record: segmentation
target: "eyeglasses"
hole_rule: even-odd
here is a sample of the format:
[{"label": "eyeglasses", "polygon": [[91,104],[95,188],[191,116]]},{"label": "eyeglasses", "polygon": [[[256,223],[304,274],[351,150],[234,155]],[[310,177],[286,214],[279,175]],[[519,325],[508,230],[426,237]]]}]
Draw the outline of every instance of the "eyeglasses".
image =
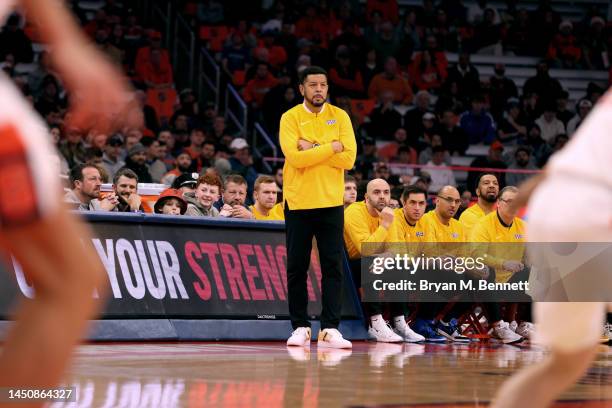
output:
[{"label": "eyeglasses", "polygon": [[450,197],[447,197],[439,196],[437,197],[444,200],[448,203],[451,204],[456,203],[454,204],[459,205],[463,202],[462,201],[461,199],[454,199]]}]

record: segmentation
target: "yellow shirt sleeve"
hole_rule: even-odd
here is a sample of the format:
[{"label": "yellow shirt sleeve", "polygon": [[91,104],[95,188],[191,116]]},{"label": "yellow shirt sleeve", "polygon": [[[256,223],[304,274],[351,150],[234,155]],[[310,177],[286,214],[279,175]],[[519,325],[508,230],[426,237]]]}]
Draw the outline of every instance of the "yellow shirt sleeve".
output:
[{"label": "yellow shirt sleeve", "polygon": [[472,253],[479,256],[487,255],[484,263],[489,266],[498,270],[502,269],[503,260],[492,255],[489,249],[489,243],[493,242],[492,237],[495,233],[494,231],[490,231],[491,227],[488,216],[478,221],[472,229],[469,239],[472,249]]},{"label": "yellow shirt sleeve", "polygon": [[294,115],[284,114],[281,118],[280,124],[279,141],[286,161],[292,166],[296,168],[303,168],[316,165],[326,160],[335,154],[332,148],[331,143],[327,143],[320,146],[303,151],[298,150],[298,143],[299,137],[297,129],[297,119]]},{"label": "yellow shirt sleeve", "polygon": [[339,127],[340,127],[339,137],[340,137],[339,141],[343,144],[344,150],[341,152],[333,155],[328,162],[329,165],[335,167],[350,170],[353,168],[355,162],[357,149],[355,137],[351,121],[347,113],[342,111]]},{"label": "yellow shirt sleeve", "polygon": [[[393,226],[390,226],[389,230],[380,225],[371,233],[367,221],[362,218],[358,211],[349,211],[345,216],[345,239],[349,240],[357,251],[359,256],[362,256],[362,243],[379,243],[383,244],[388,241],[392,233]],[[373,249],[373,253],[368,255],[384,252],[385,245],[381,245],[378,247]],[[355,254],[349,254],[353,259]]]}]

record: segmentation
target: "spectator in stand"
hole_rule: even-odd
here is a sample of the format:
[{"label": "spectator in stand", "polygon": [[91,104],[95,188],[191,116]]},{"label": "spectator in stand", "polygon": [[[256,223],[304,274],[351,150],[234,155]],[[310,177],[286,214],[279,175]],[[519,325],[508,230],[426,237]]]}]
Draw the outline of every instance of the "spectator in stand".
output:
[{"label": "spectator in stand", "polygon": [[141,183],[153,183],[152,178],[150,174],[146,165],[146,156],[147,148],[140,143],[137,143],[128,150],[128,156],[125,161],[125,168],[131,169],[137,175],[138,179]]},{"label": "spectator in stand", "polygon": [[266,49],[269,53],[269,57],[268,62],[272,68],[276,70],[280,70],[288,61],[288,57],[287,53],[283,47],[276,44],[275,41],[276,33],[273,31],[267,30],[269,31],[263,31],[261,35],[262,43],[262,47]]},{"label": "spectator in stand", "polygon": [[199,177],[200,177],[198,173],[192,172],[187,172],[182,174],[175,178],[171,185],[171,188],[179,190],[179,191],[184,198],[186,193],[195,193],[196,187],[197,182]]},{"label": "spectator in stand", "polygon": [[502,28],[499,22],[499,16],[496,16],[496,11],[488,6],[484,11],[483,20],[475,26],[473,43],[475,50],[478,54],[495,55],[501,55],[503,50],[501,42],[502,38]]},{"label": "spectator in stand", "polygon": [[525,145],[531,149],[532,155],[534,158],[537,166],[541,168],[541,163],[543,162],[543,158],[547,150],[550,146],[541,138],[541,131],[538,125],[532,122],[527,128],[527,139]]},{"label": "spectator in stand", "polygon": [[59,90],[59,85],[57,79],[52,75],[47,75],[42,82],[42,91],[35,105],[35,109],[44,117],[50,112],[60,110],[66,108],[66,102],[64,98],[60,97]]},{"label": "spectator in stand", "polygon": [[167,146],[156,139],[149,137],[143,138],[142,143],[147,149],[146,154],[146,165],[154,183],[160,183],[162,177],[166,174],[167,170],[166,166],[162,160],[166,155]]},{"label": "spectator in stand", "polygon": [[[167,50],[161,47],[161,41],[162,37],[160,32],[156,31],[152,31],[149,36],[149,45],[138,49],[135,61],[135,70],[138,76],[143,80],[146,76],[146,71],[151,65],[153,59],[157,59],[159,56],[159,66],[161,71],[166,72],[172,72],[172,68]],[[153,56],[155,50],[156,57]]]},{"label": "spectator in stand", "polygon": [[381,15],[383,21],[389,21],[393,23],[393,24],[397,24],[399,20],[399,8],[397,0],[367,0],[366,5],[366,15],[370,17],[375,10]]},{"label": "spectator in stand", "polygon": [[447,82],[456,82],[458,87],[457,93],[466,98],[479,93],[481,88],[479,73],[475,66],[470,61],[470,53],[463,52],[459,54],[458,63],[448,70],[448,75]]},{"label": "spectator in stand", "polygon": [[359,170],[363,175],[365,179],[370,179],[372,175],[373,171],[373,165],[379,161],[377,150],[376,142],[374,138],[370,137],[364,137],[362,140],[362,146],[363,146],[361,154],[357,156],[355,164],[355,168]]},{"label": "spectator in stand", "polygon": [[592,109],[593,105],[591,101],[587,99],[583,99],[578,102],[576,110],[577,112],[567,124],[567,133],[569,137],[571,137]]},{"label": "spectator in stand", "polygon": [[190,154],[186,150],[177,155],[176,160],[175,167],[164,175],[161,180],[161,184],[173,185],[174,181],[182,174],[186,173],[190,173],[194,171],[193,161]]},{"label": "spectator in stand", "polygon": [[540,111],[547,102],[551,100],[555,100],[557,96],[561,93],[562,88],[558,80],[557,80],[549,76],[549,67],[547,61],[540,61],[537,66],[537,72],[535,76],[528,79],[525,83],[523,89],[523,95],[535,94],[537,97],[537,109]]},{"label": "spectator in stand", "polygon": [[432,159],[426,163],[427,171],[430,175],[432,181],[429,187],[429,192],[434,193],[438,191],[443,187],[447,185],[457,186],[453,171],[444,163],[445,156],[448,155],[446,149],[442,146],[435,146],[432,151]]},{"label": "spectator in stand", "polygon": [[445,80],[448,73],[444,70],[436,63],[434,54],[428,50],[426,50],[416,55],[409,69],[410,75],[414,85],[418,90],[429,90],[436,92],[441,87]]},{"label": "spectator in stand", "polygon": [[187,207],[187,203],[183,198],[181,192],[175,189],[169,188],[163,191],[162,191],[158,199],[154,205],[154,211],[156,214],[175,215],[184,215],[186,211]]},{"label": "spectator in stand", "polygon": [[372,32],[368,38],[370,46],[375,49],[379,57],[380,58],[385,59],[396,56],[401,49],[402,45],[400,41],[399,35],[395,32],[394,27],[390,22],[385,21],[380,24],[380,29],[376,32]]},{"label": "spectator in stand", "polygon": [[239,174],[246,180],[248,188],[247,195],[247,204],[251,204],[251,199],[255,181],[258,175],[253,164],[253,158],[250,152],[250,147],[244,138],[235,138],[229,146],[234,155],[229,160],[232,172]]},{"label": "spectator in stand", "polygon": [[507,109],[503,116],[503,118],[498,129],[498,139],[504,144],[509,144],[522,143],[527,135],[527,124],[521,115],[520,102],[515,98],[510,98],[507,102]]},{"label": "spectator in stand", "polygon": [[8,54],[12,54],[15,60],[15,63],[29,63],[33,61],[33,55],[32,42],[24,32],[21,27],[21,18],[19,14],[15,13],[10,15],[0,35],[0,57],[3,61]]},{"label": "spectator in stand", "polygon": [[[391,166],[390,173],[395,176],[411,176],[414,174],[414,170],[406,166],[407,165],[417,164],[417,153],[415,149],[410,146],[406,145],[401,145],[397,151],[397,155],[390,159]],[[393,164],[401,165],[399,166],[393,166]]]},{"label": "spectator in stand", "polygon": [[142,68],[142,79],[147,87],[150,89],[165,89],[173,87],[174,83],[173,77],[172,68],[169,64],[162,64],[162,50],[158,49],[152,49],[150,52],[150,57],[149,61],[145,62]]},{"label": "spectator in stand", "polygon": [[232,78],[235,71],[244,71],[246,72],[250,64],[250,51],[246,44],[245,45],[244,36],[240,33],[236,32],[231,35],[231,45],[225,47],[222,53],[222,64],[224,71]]},{"label": "spectator in stand", "polygon": [[75,128],[71,127],[67,129],[65,139],[60,142],[59,150],[66,160],[70,168],[73,168],[74,166],[85,162],[85,145],[83,141],[83,135],[81,131]]},{"label": "spectator in stand", "polygon": [[165,165],[167,170],[172,169],[174,165],[175,157],[174,158],[173,153],[175,146],[175,140],[170,130],[161,130],[158,135],[157,140],[161,143],[165,143],[166,147],[166,156],[162,160]]},{"label": "spectator in stand", "polygon": [[606,62],[604,61],[604,57],[609,51],[609,43],[607,43],[605,35],[606,22],[601,16],[593,16],[590,21],[590,26],[583,40],[583,47],[582,51],[585,67],[589,69],[596,69],[600,70],[606,68]]},{"label": "spectator in stand", "polygon": [[424,132],[423,117],[426,113],[432,113],[430,109],[431,99],[430,93],[425,90],[420,90],[415,97],[415,107],[406,112],[404,119],[404,127],[410,132],[410,136],[415,138],[421,135]]},{"label": "spectator in stand", "polygon": [[543,146],[542,153],[539,165],[540,167],[544,167],[551,156],[562,149],[568,142],[569,138],[566,134],[558,134],[553,141],[552,145],[548,143]]},{"label": "spectator in stand", "polygon": [[130,129],[126,132],[125,137],[125,150],[128,151],[135,145],[139,143],[143,137],[143,132],[138,129]]},{"label": "spectator in stand", "polygon": [[115,204],[108,199],[98,200],[100,197],[100,189],[102,182],[99,170],[96,166],[83,164],[78,164],[71,168],[70,173],[70,181],[72,189],[67,192],[64,196],[64,201],[73,209],[81,211],[88,211],[109,210]]},{"label": "spectator in stand", "polygon": [[[429,135],[427,134],[423,141],[423,147],[419,154],[419,158],[418,160],[419,164],[425,164],[432,160],[433,154],[433,149],[438,146],[444,146],[441,136],[436,133]],[[445,157],[444,162],[449,165],[451,164],[451,157],[447,149]]]},{"label": "spectator in stand", "polygon": [[459,220],[464,211],[469,208],[472,198],[472,193],[464,187],[462,187],[458,189],[460,193],[461,201],[461,203],[457,211],[453,217],[454,218],[458,220]]},{"label": "spectator in stand", "polygon": [[312,41],[316,40],[327,39],[328,34],[328,26],[325,25],[324,16],[319,13],[315,4],[308,4],[306,7],[305,14],[295,23],[295,37],[302,39],[306,39]]},{"label": "spectator in stand", "polygon": [[183,194],[184,199],[188,204],[185,215],[194,216],[203,216],[216,217],[220,214],[217,209],[212,205],[219,199],[222,189],[222,183],[219,178],[211,175],[203,175],[198,178],[195,191],[192,193],[188,192]]},{"label": "spectator in stand", "polygon": [[552,144],[555,138],[559,134],[565,134],[565,127],[561,121],[556,118],[556,107],[554,103],[555,102],[551,102],[544,107],[544,113],[534,122],[541,128],[541,136],[543,140]]},{"label": "spectator in stand", "polygon": [[573,29],[573,25],[569,20],[564,20],[559,26],[559,31],[555,36],[549,46],[546,57],[554,66],[572,69],[578,68],[582,57],[582,51],[578,44],[576,37],[572,33]]},{"label": "spectator in stand", "polygon": [[283,201],[282,193],[283,191],[283,166],[281,165],[277,167],[274,173],[275,181],[278,187],[279,191],[278,203]]},{"label": "spectator in stand", "polygon": [[510,27],[504,41],[504,50],[507,52],[512,52],[517,55],[527,55],[530,51],[529,37],[530,33],[529,14],[527,10],[522,7],[518,12],[517,17],[510,26]]},{"label": "spectator in stand", "polygon": [[435,17],[435,23],[427,30],[428,34],[435,36],[437,42],[441,48],[449,51],[456,52],[458,48],[458,36],[455,27],[451,26],[448,16],[443,9],[438,8]]},{"label": "spectator in stand", "polygon": [[397,28],[398,36],[401,46],[400,51],[397,56],[400,65],[408,65],[413,57],[413,51],[422,49],[422,38],[424,35],[423,27],[417,26],[417,17],[415,9],[409,9],[404,14],[399,27]]},{"label": "spectator in stand", "polygon": [[398,74],[398,68],[396,59],[393,57],[388,57],[385,63],[385,69],[382,73],[375,75],[370,84],[368,90],[368,94],[370,98],[379,98],[384,91],[389,91],[393,92],[395,103],[404,104],[412,104],[413,93],[407,81]]},{"label": "spectator in stand", "polygon": [[335,97],[344,96],[352,98],[363,98],[365,94],[365,90],[362,77],[360,71],[357,69],[356,64],[352,63],[349,48],[344,45],[340,45],[336,52],[336,63],[330,70],[330,81],[333,85],[334,93]]},{"label": "spectator in stand", "polygon": [[117,172],[113,178],[113,184],[112,186],[113,192],[104,198],[108,200],[113,204],[112,208],[107,208],[108,211],[121,212],[144,212],[142,205],[142,198],[137,194],[138,182],[138,176],[131,170],[127,168],[123,168]]},{"label": "spectator in stand", "polygon": [[[537,167],[531,158],[531,150],[526,146],[520,146],[515,150],[514,157],[514,161],[509,167],[510,170],[537,170]],[[517,186],[534,175],[533,173],[517,173],[509,172],[506,176],[506,181],[508,185]]]},{"label": "spectator in stand", "polygon": [[[406,130],[403,128],[398,128],[394,133],[394,140],[386,144],[378,150],[378,156],[382,159],[388,161],[397,156],[399,148],[403,146],[408,146],[408,138]],[[416,163],[416,151],[414,158]]]},{"label": "spectator in stand", "polygon": [[219,211],[219,216],[231,218],[254,219],[253,215],[249,209],[245,204],[247,199],[247,185],[246,181],[242,176],[235,174],[231,174],[225,177],[222,194],[220,199],[214,203],[214,207]]},{"label": "spectator in stand", "polygon": [[194,163],[195,170],[199,172],[202,168],[202,161],[201,157],[202,149],[203,144],[206,139],[206,135],[203,129],[199,128],[194,128],[191,132],[189,138],[190,142],[189,146],[184,149],[191,157]]},{"label": "spectator in stand", "polygon": [[116,134],[107,139],[106,145],[102,159],[102,165],[111,179],[114,177],[115,173],[120,169],[125,166],[125,162],[121,158],[123,155],[123,139],[120,134]]},{"label": "spectator in stand", "polygon": [[504,110],[506,107],[507,101],[511,98],[518,98],[518,90],[513,80],[505,76],[505,66],[499,62],[494,68],[494,76],[491,77],[489,81],[490,84],[489,91],[490,111],[494,119],[499,122],[502,119]]},{"label": "spectator in stand", "polygon": [[121,66],[123,61],[123,53],[124,52],[109,42],[109,30],[108,26],[103,28],[98,28],[95,33],[95,42],[99,49],[117,66]]},{"label": "spectator in stand", "polygon": [[486,16],[487,10],[491,10],[493,14],[493,22],[498,25],[501,21],[500,20],[499,14],[496,9],[488,5],[486,0],[478,0],[467,9],[467,14],[466,18],[468,23],[475,25],[480,23],[486,20]]},{"label": "spectator in stand", "polygon": [[469,146],[469,137],[465,131],[460,127],[458,125],[458,117],[452,109],[446,109],[441,113],[440,124],[437,133],[439,134],[442,140],[442,144],[447,148],[450,155],[464,155]]},{"label": "spectator in stand", "polygon": [[[567,91],[563,90],[558,96],[556,100],[556,116],[564,125],[567,129],[568,122],[574,117],[574,113],[567,109],[569,94]],[[570,134],[569,129],[567,134]]]},{"label": "spectator in stand", "polygon": [[[504,150],[504,146],[500,142],[496,141],[490,145],[488,156],[481,156],[474,159],[470,165],[470,167],[477,168],[507,169],[507,166],[502,159],[502,155]],[[476,170],[468,172],[467,187],[474,195],[478,182],[478,180],[483,170]],[[505,173],[489,172],[497,177],[500,189],[506,185],[505,178]]]},{"label": "spectator in stand", "polygon": [[468,134],[469,144],[487,143],[486,144],[492,143],[496,136],[496,128],[494,118],[484,109],[484,98],[479,95],[472,98],[471,106],[471,110],[463,113],[460,117],[460,127]]},{"label": "spectator in stand", "polygon": [[267,93],[273,88],[279,84],[279,80],[274,77],[269,71],[268,65],[265,63],[258,63],[257,68],[256,75],[253,79],[249,80],[244,90],[244,98],[253,110],[259,111],[263,106],[264,99]]},{"label": "spectator in stand", "polygon": [[365,60],[364,64],[362,68],[362,73],[364,85],[364,88],[369,90],[369,87],[373,78],[377,75],[383,71],[380,63],[375,49],[369,49],[365,55]]},{"label": "spectator in stand", "polygon": [[393,136],[393,130],[402,126],[403,119],[401,114],[396,109],[393,101],[394,97],[393,91],[389,90],[383,92],[378,98],[379,103],[372,111],[369,116],[370,122],[365,125],[368,135],[379,140],[390,140]]}]

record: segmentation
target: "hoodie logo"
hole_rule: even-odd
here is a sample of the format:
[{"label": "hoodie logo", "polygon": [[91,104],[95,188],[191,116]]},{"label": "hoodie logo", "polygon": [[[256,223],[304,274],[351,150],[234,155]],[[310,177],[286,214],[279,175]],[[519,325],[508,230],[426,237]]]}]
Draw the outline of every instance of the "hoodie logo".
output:
[{"label": "hoodie logo", "polygon": [[327,123],[327,125],[332,125],[336,123],[336,120],[334,119],[330,120],[328,120]]}]

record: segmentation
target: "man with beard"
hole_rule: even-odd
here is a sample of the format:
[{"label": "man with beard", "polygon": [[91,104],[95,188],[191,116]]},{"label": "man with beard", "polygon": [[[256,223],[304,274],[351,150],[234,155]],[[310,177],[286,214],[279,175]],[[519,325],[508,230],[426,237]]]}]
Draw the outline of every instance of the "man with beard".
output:
[{"label": "man with beard", "polygon": [[469,232],[478,221],[480,219],[494,210],[499,190],[499,185],[496,175],[489,173],[483,173],[478,180],[478,185],[476,191],[477,203],[465,210],[460,216],[459,221],[463,226],[465,230]]},{"label": "man with beard", "polygon": [[254,200],[254,204],[248,208],[252,213],[255,220],[266,220],[270,221],[275,220],[284,220],[284,216],[281,203],[277,203],[278,188],[276,183],[274,177],[267,175],[263,175],[258,177],[255,183]]},{"label": "man with beard", "polygon": [[[531,153],[529,148],[525,146],[519,146],[516,150],[514,154],[515,160],[509,167],[510,170],[514,169],[519,170],[539,170],[532,161],[531,158]],[[507,184],[513,186],[517,186],[533,175],[529,173],[513,173],[511,172],[506,175],[506,180]]]},{"label": "man with beard", "polygon": [[311,338],[311,324],[308,317],[307,273],[310,263],[313,236],[317,239],[322,275],[322,297],[321,330],[318,336],[318,347],[351,348],[352,344],[337,330],[340,322],[343,276],[342,260],[344,215],[343,209],[344,171],[352,168],[355,162],[357,148],[351,120],[346,112],[326,102],[328,91],[327,71],[319,67],[311,66],[301,71],[299,88],[305,103],[296,106],[283,114],[280,124],[279,141],[286,159],[283,171],[287,250],[287,277],[289,312],[294,331],[286,344],[290,346],[310,347]]},{"label": "man with beard", "polygon": [[145,212],[141,204],[141,197],[137,194],[138,176],[131,170],[127,168],[123,168],[116,173],[113,179],[113,193],[114,197],[105,197],[117,203],[110,211],[123,212]]},{"label": "man with beard", "polygon": [[80,211],[91,211],[112,210],[117,202],[116,198],[109,197],[102,200],[98,200],[100,196],[100,187],[102,183],[101,175],[99,170],[96,166],[87,164],[80,164],[73,167],[70,172],[70,181],[73,188],[64,195],[64,202],[69,204],[72,209],[76,209]]},{"label": "man with beard", "polygon": [[128,150],[128,156],[125,161],[125,168],[128,168],[137,174],[139,181],[143,183],[152,183],[153,181],[146,164],[147,155],[146,157],[147,148],[140,143],[137,143]]},{"label": "man with beard", "polygon": [[190,154],[184,150],[176,156],[175,163],[175,168],[171,170],[162,177],[161,184],[172,185],[176,179],[178,177],[182,174],[193,171],[193,161]]},{"label": "man with beard", "polygon": [[[390,185],[383,179],[378,178],[368,182],[365,200],[351,205],[345,211],[344,239],[351,264],[351,269],[357,286],[361,287],[361,271],[360,262],[362,257],[384,253],[388,249],[385,243],[397,242],[393,223],[395,218],[394,212],[389,206],[390,198]],[[384,308],[384,304],[379,302],[368,303],[370,318],[370,326],[368,333],[379,342],[403,342],[405,338],[397,334],[388,326],[382,315]],[[390,303],[393,317],[404,316],[403,303]],[[362,252],[362,244],[380,244],[375,247],[368,247],[367,253]]]},{"label": "man with beard", "polygon": [[221,201],[217,201],[214,206],[219,211],[219,215],[225,217],[248,219],[254,219],[253,215],[245,205],[247,194],[247,182],[241,175],[233,174],[225,177]]}]

